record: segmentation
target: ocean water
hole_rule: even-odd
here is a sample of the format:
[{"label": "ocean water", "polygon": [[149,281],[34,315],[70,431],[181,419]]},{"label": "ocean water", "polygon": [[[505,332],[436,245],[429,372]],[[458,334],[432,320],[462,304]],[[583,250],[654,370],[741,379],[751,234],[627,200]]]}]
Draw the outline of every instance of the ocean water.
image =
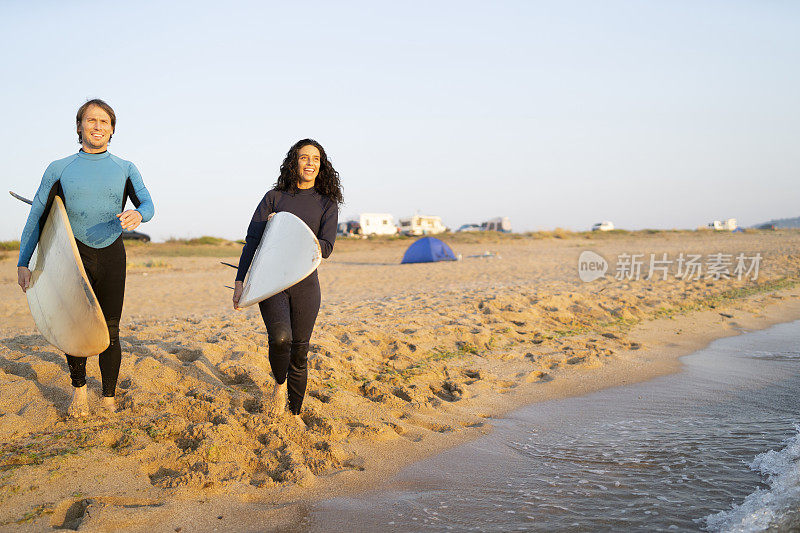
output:
[{"label": "ocean water", "polygon": [[309,531],[787,531],[800,530],[800,321],[713,342],[707,349],[683,358],[684,371],[648,382],[606,390],[580,397],[534,404],[493,422],[493,433],[413,465],[364,494],[325,500],[310,507],[296,530]]}]

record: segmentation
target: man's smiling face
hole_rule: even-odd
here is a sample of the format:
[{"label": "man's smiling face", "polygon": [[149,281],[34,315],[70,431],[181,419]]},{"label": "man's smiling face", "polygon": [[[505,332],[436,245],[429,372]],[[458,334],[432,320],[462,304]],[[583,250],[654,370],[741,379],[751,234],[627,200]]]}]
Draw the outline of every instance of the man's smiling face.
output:
[{"label": "man's smiling face", "polygon": [[79,129],[84,150],[88,152],[101,152],[107,149],[107,145],[114,131],[111,121],[111,117],[100,107],[92,105],[84,113]]}]

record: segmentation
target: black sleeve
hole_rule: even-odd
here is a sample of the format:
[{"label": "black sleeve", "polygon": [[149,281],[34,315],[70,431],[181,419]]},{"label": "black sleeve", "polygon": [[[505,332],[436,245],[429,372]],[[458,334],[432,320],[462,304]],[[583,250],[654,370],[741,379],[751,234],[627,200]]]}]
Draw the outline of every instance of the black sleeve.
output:
[{"label": "black sleeve", "polygon": [[253,215],[247,231],[244,247],[239,261],[237,273],[235,281],[243,281],[249,268],[266,226],[268,216],[273,212],[272,200],[270,193],[267,193],[258,205]]},{"label": "black sleeve", "polygon": [[337,233],[338,219],[338,206],[335,201],[330,201],[323,212],[319,231],[317,235],[321,250],[322,258],[328,258],[332,253]]},{"label": "black sleeve", "polygon": [[125,210],[125,206],[129,197],[135,208],[137,208],[141,205],[141,201],[136,193],[130,178],[127,178],[124,191],[121,212]]}]

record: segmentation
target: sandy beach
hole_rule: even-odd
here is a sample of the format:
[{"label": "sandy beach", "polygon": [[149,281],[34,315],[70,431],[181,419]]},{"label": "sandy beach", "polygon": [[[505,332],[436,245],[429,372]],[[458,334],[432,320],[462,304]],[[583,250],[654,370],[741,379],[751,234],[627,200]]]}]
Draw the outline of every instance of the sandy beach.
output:
[{"label": "sandy beach", "polygon": [[[14,252],[0,259],[0,529],[40,531],[50,529],[156,531],[267,530],[290,526],[308,501],[368,488],[408,464],[491,430],[491,418],[528,403],[580,394],[675,372],[679,357],[706,346],[711,340],[800,318],[800,231],[732,233],[706,231],[443,237],[463,260],[433,264],[399,265],[409,240],[339,240],[332,256],[319,269],[323,300],[309,355],[309,386],[300,421],[287,413],[272,413],[263,400],[270,378],[265,330],[256,307],[237,312],[230,308],[231,270],[218,261],[238,261],[239,245],[132,244],[128,248],[128,277],[121,335],[123,358],[117,395],[118,414],[73,421],[65,416],[71,390],[65,359],[37,333],[16,280]],[[761,256],[757,279],[719,278],[677,279],[673,263],[666,279],[646,279],[650,253],[675,259],[681,254],[720,254]],[[588,249],[601,255],[610,263],[606,277],[586,283],[578,278],[578,255]],[[645,254],[640,279],[615,279],[615,265],[621,254]],[[98,407],[100,374],[95,358],[87,366],[91,403]]]}]

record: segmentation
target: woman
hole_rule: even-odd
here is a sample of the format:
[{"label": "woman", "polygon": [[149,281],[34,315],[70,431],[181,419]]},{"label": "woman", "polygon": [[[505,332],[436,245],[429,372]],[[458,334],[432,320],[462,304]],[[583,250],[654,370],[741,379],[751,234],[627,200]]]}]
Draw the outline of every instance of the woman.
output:
[{"label": "woman", "polygon": [[[280,168],[280,174],[274,188],[265,195],[257,207],[248,228],[245,245],[240,258],[233,296],[233,306],[236,310],[243,291],[243,282],[268,221],[274,213],[285,211],[292,213],[305,222],[318,238],[323,258],[329,257],[333,250],[338,222],[338,209],[343,200],[338,172],[334,169],[321,145],[312,139],[304,139],[291,146]],[[289,410],[296,415],[300,413],[307,382],[307,356],[310,338],[319,309],[321,298],[317,270],[293,286],[259,303],[260,311],[268,333],[269,359],[275,381],[275,390],[286,381]]]}]

